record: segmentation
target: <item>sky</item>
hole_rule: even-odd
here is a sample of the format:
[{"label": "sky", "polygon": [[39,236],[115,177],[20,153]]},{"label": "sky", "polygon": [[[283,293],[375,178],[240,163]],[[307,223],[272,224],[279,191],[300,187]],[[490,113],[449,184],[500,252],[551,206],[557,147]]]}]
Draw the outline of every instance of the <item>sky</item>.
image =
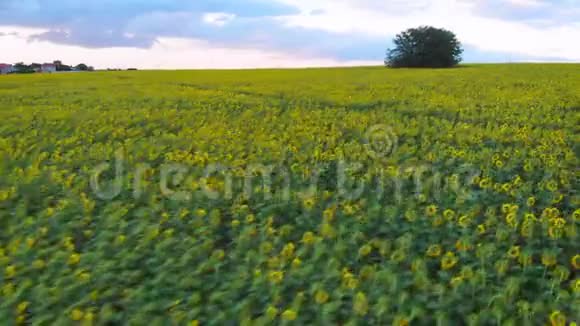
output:
[{"label": "sky", "polygon": [[427,25],[448,29],[455,32],[465,49],[464,62],[580,62],[580,0],[323,0],[0,0],[0,63],[62,61],[69,64],[85,63],[100,68],[177,69],[212,68],[272,68],[338,66],[380,65],[396,34],[408,28]]}]

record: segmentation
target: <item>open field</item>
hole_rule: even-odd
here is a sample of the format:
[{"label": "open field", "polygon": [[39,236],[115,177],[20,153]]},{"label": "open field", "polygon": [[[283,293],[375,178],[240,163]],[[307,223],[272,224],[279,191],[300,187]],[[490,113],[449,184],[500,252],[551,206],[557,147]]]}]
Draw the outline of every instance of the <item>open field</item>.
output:
[{"label": "open field", "polygon": [[0,322],[37,324],[182,325],[288,324],[477,325],[570,324],[580,317],[579,177],[580,65],[477,65],[445,70],[388,70],[384,68],[230,71],[153,71],[0,76]]}]

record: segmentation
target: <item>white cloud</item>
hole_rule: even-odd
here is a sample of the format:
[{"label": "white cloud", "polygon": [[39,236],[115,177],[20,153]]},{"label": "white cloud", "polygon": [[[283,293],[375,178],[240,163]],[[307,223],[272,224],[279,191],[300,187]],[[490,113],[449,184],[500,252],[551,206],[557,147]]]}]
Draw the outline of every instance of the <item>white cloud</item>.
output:
[{"label": "white cloud", "polygon": [[209,25],[212,25],[220,27],[224,26],[236,18],[236,15],[227,13],[218,12],[216,13],[207,13],[203,14],[202,19],[203,22]]},{"label": "white cloud", "polygon": [[515,6],[529,8],[535,8],[547,6],[547,5],[548,4],[543,1],[537,0],[503,0],[510,4]]},{"label": "white cloud", "polygon": [[[379,53],[385,50],[374,45],[346,57],[342,52],[346,44],[356,44],[361,40],[384,40],[385,46],[393,35],[405,29],[422,25],[431,25],[453,30],[467,47],[478,53],[492,53],[497,57],[504,55],[533,60],[555,60],[580,61],[580,43],[574,41],[580,34],[580,6],[578,0],[563,0],[558,3],[540,0],[302,0],[271,0],[299,8],[302,14],[269,17],[262,27],[262,20],[242,18],[227,12],[208,12],[202,15],[186,11],[172,12],[153,12],[128,22],[123,32],[126,39],[120,44],[141,45],[141,49],[127,47],[117,48],[87,49],[80,46],[60,45],[44,41],[28,41],[32,36],[44,33],[48,29],[0,27],[0,44],[11,51],[0,52],[0,61],[48,61],[58,58],[68,62],[85,62],[101,67],[176,68],[212,68],[334,66],[339,65],[370,64],[366,62],[343,61],[336,58],[365,57],[364,50]],[[147,48],[156,35],[205,35],[209,42],[195,39],[157,38],[151,49]],[[488,11],[496,5],[502,9],[502,18]],[[243,41],[231,36],[235,32],[244,34]],[[70,32],[53,25],[52,32]],[[329,50],[323,52],[312,46],[313,41],[318,46]],[[139,44],[140,36],[149,41]],[[294,35],[292,28],[302,28]],[[330,45],[328,40],[339,40]],[[69,43],[74,44],[82,35]],[[285,39],[291,42],[274,42]],[[291,52],[282,50],[292,48]],[[382,64],[378,61],[371,64]],[[126,42],[135,39],[133,43]]]},{"label": "white cloud", "polygon": [[[287,26],[317,29],[339,33],[352,33],[387,38],[407,28],[422,25],[430,25],[446,28],[456,32],[462,42],[483,51],[499,52],[522,55],[537,58],[559,58],[580,61],[580,43],[571,41],[576,39],[580,33],[580,24],[560,24],[556,21],[548,26],[535,26],[522,21],[513,21],[478,15],[477,8],[478,0],[442,0],[411,2],[406,5],[402,1],[388,2],[376,0],[277,0],[289,4],[298,6],[304,14],[278,18]],[[540,5],[541,1],[527,0],[505,0],[530,5]],[[309,14],[313,10],[321,10],[316,16]]]},{"label": "white cloud", "polygon": [[5,26],[1,26],[0,24],[0,33],[3,33],[5,37],[6,36],[10,36],[20,38],[28,38],[48,31],[48,29],[38,28],[27,27]]},{"label": "white cloud", "polygon": [[28,41],[26,37],[43,32],[46,30],[0,26],[0,44],[12,51],[2,53],[0,60],[9,63],[13,63],[22,61],[28,63],[36,62],[40,63],[53,61],[58,59],[70,64],[76,64],[83,62],[98,68],[124,68],[136,67],[142,69],[206,69],[229,68],[233,69],[248,68],[283,68],[336,66],[377,65],[381,62],[355,61],[341,61],[331,58],[323,58],[303,57],[276,51],[267,51],[249,48],[233,48],[214,46],[204,41],[179,38],[158,38],[154,46],[150,49],[128,48],[114,48],[90,49],[77,46],[56,44],[45,41]]}]

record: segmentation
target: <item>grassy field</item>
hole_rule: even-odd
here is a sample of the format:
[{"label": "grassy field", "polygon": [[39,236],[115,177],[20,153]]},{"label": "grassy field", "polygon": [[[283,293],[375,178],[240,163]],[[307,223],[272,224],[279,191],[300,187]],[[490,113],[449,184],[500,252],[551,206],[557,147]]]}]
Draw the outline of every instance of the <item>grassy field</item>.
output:
[{"label": "grassy field", "polygon": [[69,325],[233,325],[302,324],[397,325],[570,325],[580,317],[579,179],[580,65],[477,65],[445,70],[388,70],[384,68],[230,71],[152,71],[0,76],[0,324]]}]

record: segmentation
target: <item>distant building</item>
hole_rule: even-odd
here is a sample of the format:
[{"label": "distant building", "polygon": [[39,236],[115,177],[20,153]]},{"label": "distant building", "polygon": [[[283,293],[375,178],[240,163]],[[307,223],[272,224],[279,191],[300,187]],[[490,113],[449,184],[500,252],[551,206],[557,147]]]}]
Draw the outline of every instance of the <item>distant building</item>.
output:
[{"label": "distant building", "polygon": [[49,73],[56,72],[57,70],[56,65],[52,63],[46,63],[41,65],[41,72],[45,73]]},{"label": "distant building", "polygon": [[32,63],[30,66],[35,73],[40,73],[42,70],[42,65],[37,63]]},{"label": "distant building", "polygon": [[10,64],[0,64],[0,75],[12,73],[14,70],[12,65]]}]

